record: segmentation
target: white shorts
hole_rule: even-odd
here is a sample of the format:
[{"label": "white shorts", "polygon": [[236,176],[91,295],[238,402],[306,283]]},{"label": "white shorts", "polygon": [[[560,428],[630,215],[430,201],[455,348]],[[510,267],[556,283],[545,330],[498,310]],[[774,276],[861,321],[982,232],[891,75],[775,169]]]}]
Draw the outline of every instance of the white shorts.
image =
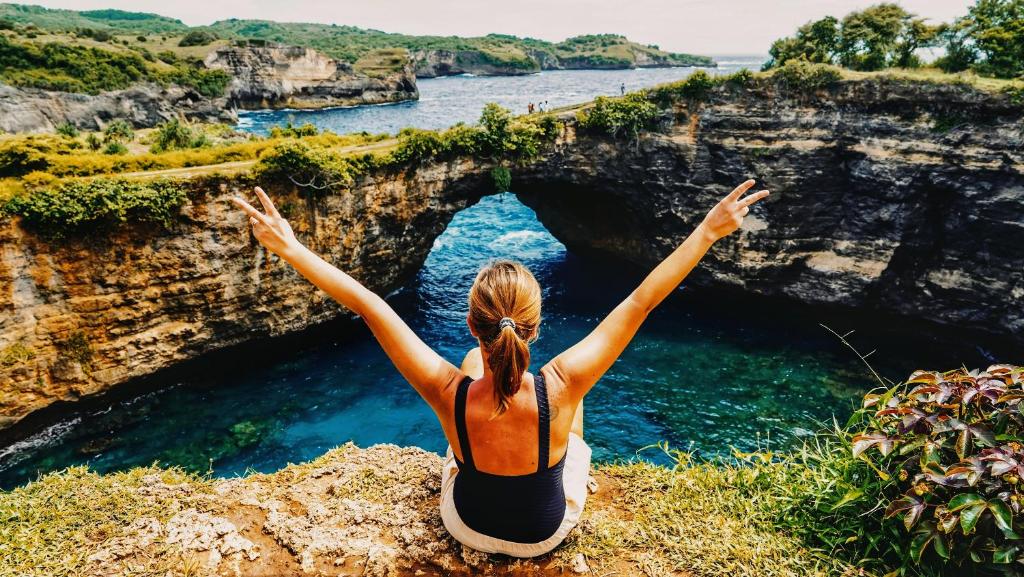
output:
[{"label": "white shorts", "polygon": [[456,540],[473,549],[487,553],[496,553],[525,558],[538,556],[549,552],[559,545],[578,522],[584,508],[588,490],[587,485],[592,450],[579,435],[570,432],[563,474],[563,484],[566,502],[565,514],[559,527],[551,537],[539,543],[520,543],[496,538],[481,534],[466,526],[459,516],[454,503],[454,483],[459,469],[450,445],[447,450],[442,475],[440,512],[445,527]]}]

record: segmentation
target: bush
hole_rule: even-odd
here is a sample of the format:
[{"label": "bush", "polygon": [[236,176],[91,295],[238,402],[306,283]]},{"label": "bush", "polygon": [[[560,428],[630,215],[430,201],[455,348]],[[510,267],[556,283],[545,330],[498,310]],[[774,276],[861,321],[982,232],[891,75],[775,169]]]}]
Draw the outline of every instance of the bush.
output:
[{"label": "bush", "polygon": [[126,120],[120,119],[113,119],[104,129],[104,142],[111,143],[124,143],[134,141],[134,132],[132,127]]},{"label": "bush", "polygon": [[289,140],[276,145],[264,152],[254,170],[258,179],[262,178],[280,181],[288,181],[303,189],[315,191],[326,191],[351,187],[367,166],[341,156],[329,148],[296,140]]},{"label": "bush", "polygon": [[62,136],[73,139],[79,137],[79,132],[77,128],[72,124],[68,122],[64,122],[56,126],[56,133]]},{"label": "bush", "polygon": [[40,190],[14,197],[1,208],[4,215],[20,215],[27,225],[51,237],[62,237],[69,233],[100,229],[130,221],[155,223],[167,227],[174,222],[186,200],[186,195],[179,185],[169,180],[145,181],[99,178],[86,181],[65,181],[52,188]]},{"label": "bush", "polygon": [[173,64],[177,63],[179,59],[175,53],[171,51],[165,50],[166,51],[161,51],[156,54],[157,59],[165,63],[174,65]]},{"label": "bush", "polygon": [[209,141],[204,134],[195,131],[177,118],[174,118],[159,125],[154,135],[154,142],[150,148],[151,152],[158,153],[170,150],[197,148],[208,145]]},{"label": "bush", "polygon": [[88,148],[93,151],[97,151],[101,149],[102,143],[101,139],[94,133],[90,132],[87,136],[85,140]]},{"label": "bush", "polygon": [[646,93],[639,92],[630,94],[617,98],[611,98],[600,96],[595,99],[594,104],[591,108],[580,112],[577,116],[580,127],[587,131],[602,132],[615,137],[623,136],[634,139],[638,138],[640,131],[650,127],[654,124],[659,112],[657,106],[647,98]]},{"label": "bush", "polygon": [[310,136],[316,136],[319,132],[316,126],[311,123],[307,122],[302,125],[297,127],[289,121],[283,126],[273,126],[270,130],[270,138],[276,138],[295,137],[300,138]]},{"label": "bush", "polygon": [[1024,395],[1024,369],[995,365],[982,372],[961,369],[943,373],[918,371],[905,384],[865,397],[864,407],[856,416],[864,430],[853,438],[853,454],[866,460],[882,479],[892,479],[901,495],[887,506],[884,517],[900,519],[903,567],[914,566],[981,570],[1018,575],[1024,558],[1024,536],[1017,532],[1024,527],[1024,486],[1024,417],[1021,412]]},{"label": "bush", "polygon": [[790,60],[775,71],[774,78],[783,86],[791,90],[803,92],[811,92],[832,86],[841,80],[841,73],[839,69],[831,65],[810,63],[802,60]]},{"label": "bush", "polygon": [[128,150],[126,146],[122,142],[112,141],[107,143],[103,150],[103,153],[109,155],[120,155],[127,154]]},{"label": "bush", "polygon": [[211,32],[206,30],[192,30],[180,39],[178,44],[180,47],[199,46],[205,46],[218,39],[217,36]]},{"label": "bush", "polygon": [[0,140],[0,177],[20,176],[35,171],[46,171],[51,165],[51,157],[58,155],[68,155],[81,146],[77,141],[54,135],[28,135],[18,138],[7,138]]}]

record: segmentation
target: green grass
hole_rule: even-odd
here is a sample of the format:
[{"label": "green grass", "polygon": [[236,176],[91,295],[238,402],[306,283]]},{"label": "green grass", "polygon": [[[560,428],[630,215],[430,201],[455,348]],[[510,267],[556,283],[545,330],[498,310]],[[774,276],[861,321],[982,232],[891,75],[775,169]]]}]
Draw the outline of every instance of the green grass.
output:
[{"label": "green grass", "polygon": [[[202,504],[201,497],[211,491],[212,485],[208,480],[173,469],[169,470],[155,467],[140,468],[121,473],[99,475],[83,467],[74,467],[58,473],[47,475],[32,483],[0,494],[0,575],[46,576],[75,575],[86,565],[91,546],[120,534],[133,522],[145,516],[165,521],[181,510]],[[178,565],[180,561],[171,555],[154,563],[150,568],[156,574],[163,574],[169,567]]]}]

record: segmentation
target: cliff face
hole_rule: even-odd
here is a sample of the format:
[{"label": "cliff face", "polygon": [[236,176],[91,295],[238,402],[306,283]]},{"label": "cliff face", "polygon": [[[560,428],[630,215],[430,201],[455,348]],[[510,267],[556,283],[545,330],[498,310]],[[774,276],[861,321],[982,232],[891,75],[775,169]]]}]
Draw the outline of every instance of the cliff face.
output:
[{"label": "cliff face", "polygon": [[210,99],[192,89],[175,85],[164,87],[154,84],[142,84],[123,90],[106,92],[95,95],[49,91],[0,85],[0,130],[7,132],[53,132],[59,124],[69,123],[82,130],[98,130],[112,119],[123,118],[140,128],[151,127],[177,116],[205,122],[237,122],[237,116],[224,99]]},{"label": "cliff face", "polygon": [[[244,219],[227,200],[235,193],[250,195],[252,184],[243,179],[223,185],[210,181],[196,181],[192,203],[185,208],[181,223],[171,232],[155,232],[144,226],[130,226],[94,237],[59,243],[44,240],[7,220],[0,231],[0,349],[8,353],[23,351],[32,357],[0,366],[0,427],[12,424],[29,413],[58,401],[72,401],[215,349],[262,337],[290,333],[339,316],[343,309],[301,279],[289,266],[259,248]],[[413,173],[367,178],[352,193],[330,195],[313,205],[294,191],[273,189],[281,204],[297,207],[290,222],[304,241],[331,261],[348,270],[382,295],[395,290],[415,274],[450,218],[486,188],[483,174],[471,160],[423,167]]]},{"label": "cliff face", "polygon": [[[1024,111],[1006,99],[955,86],[857,81],[813,94],[789,94],[765,82],[743,92],[715,91],[707,103],[678,105],[663,116],[661,129],[629,142],[579,133],[571,122],[554,146],[529,166],[513,168],[512,186],[551,232],[575,252],[617,257],[649,267],[676,247],[717,200],[740,181],[753,176],[774,195],[754,208],[743,229],[717,245],[688,282],[700,287],[723,287],[810,303],[883,312],[981,330],[1024,342],[1024,169]],[[46,241],[8,220],[0,231],[0,350],[7,361],[0,365],[0,414],[6,426],[49,404],[103,391],[133,378],[225,346],[305,328],[342,314],[341,309],[254,243],[244,219],[226,203],[229,194],[252,185],[244,177],[223,183],[197,181],[181,222],[170,232],[129,225],[92,238],[57,243]],[[271,188],[279,203],[292,206],[291,220],[302,241],[382,294],[411,280],[452,215],[493,189],[487,164],[465,160],[427,163],[404,172],[384,172],[362,179],[353,190],[309,200],[288,189]]]},{"label": "cliff face", "polygon": [[532,49],[526,51],[527,61],[516,65],[499,62],[478,50],[419,50],[412,54],[416,77],[425,78],[463,74],[471,74],[479,76],[514,75],[532,74],[544,70],[573,70],[647,68],[701,65],[715,65],[711,60],[702,59],[692,62],[635,49],[628,50],[629,58],[609,58],[591,54],[560,56],[545,50]]},{"label": "cliff face", "polygon": [[756,178],[773,196],[754,208],[742,231],[717,245],[689,282],[700,286],[733,288],[748,293],[777,296],[804,302],[886,312],[1024,339],[1024,133],[1024,108],[1005,97],[986,96],[963,86],[858,80],[812,95],[790,95],[769,84],[741,92],[717,91],[707,104],[679,105],[664,117],[664,132],[647,133],[633,144],[573,136],[546,161],[517,172],[512,184],[548,229],[572,250],[611,255],[649,267],[673,250],[723,194],[745,178]]},{"label": "cliff face", "polygon": [[221,48],[208,55],[204,63],[209,68],[226,70],[232,77],[227,96],[240,107],[253,109],[272,108],[318,108],[394,102],[418,98],[418,91],[410,63],[400,71],[377,78],[356,73],[348,63],[337,61],[313,49],[291,46],[272,45],[268,46],[233,46]]}]

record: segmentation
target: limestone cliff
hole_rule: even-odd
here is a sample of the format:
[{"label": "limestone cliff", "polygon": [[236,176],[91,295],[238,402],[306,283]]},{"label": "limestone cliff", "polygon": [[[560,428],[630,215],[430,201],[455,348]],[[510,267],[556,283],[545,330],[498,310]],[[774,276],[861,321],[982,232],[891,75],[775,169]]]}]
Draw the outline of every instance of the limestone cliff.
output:
[{"label": "limestone cliff", "polygon": [[463,74],[471,74],[479,76],[497,76],[530,74],[546,70],[574,70],[652,68],[679,66],[716,66],[710,58],[662,53],[625,44],[619,57],[611,58],[596,54],[583,54],[557,55],[552,51],[533,48],[526,50],[523,59],[513,61],[496,58],[480,50],[449,50],[435,49],[415,51],[412,55],[417,77],[424,78]]},{"label": "limestone cliff", "polygon": [[208,68],[225,70],[233,77],[227,91],[231,102],[242,108],[256,109],[271,108],[318,108],[394,102],[419,98],[411,62],[400,70],[378,77],[357,74],[350,64],[335,60],[311,48],[270,44],[265,46],[227,46],[211,52],[203,62]]},{"label": "limestone cliff", "polygon": [[97,130],[114,118],[124,118],[137,127],[151,127],[170,119],[183,116],[189,119],[206,122],[237,122],[237,116],[224,99],[210,99],[192,89],[174,85],[164,87],[154,84],[140,84],[127,89],[100,93],[96,95],[60,92],[28,88],[17,88],[0,84],[0,132],[53,132],[59,124],[69,123],[82,130]]},{"label": "limestone cliff", "polygon": [[[557,142],[530,165],[513,168],[513,188],[555,236],[576,252],[616,257],[649,267],[679,244],[720,196],[747,177],[757,177],[774,195],[754,209],[743,230],[715,246],[690,281],[695,286],[721,288],[982,330],[1024,343],[1024,174],[1024,108],[1008,99],[962,86],[850,80],[817,92],[788,91],[771,82],[758,82],[743,90],[719,88],[705,102],[679,103],[664,112],[659,129],[629,141],[579,132],[571,119]],[[245,176],[220,181],[199,179],[190,182],[191,200],[173,231],[130,225],[88,238],[49,242],[9,220],[0,227],[0,349],[22,351],[18,361],[0,365],[0,413],[4,426],[53,403],[102,392],[135,378],[226,346],[303,329],[340,315],[342,310],[255,243],[242,216],[225,202],[230,194],[253,185]],[[303,241],[380,293],[387,293],[411,279],[453,214],[492,190],[488,163],[459,158],[370,175],[348,191],[310,199],[289,188],[272,188]]]}]

